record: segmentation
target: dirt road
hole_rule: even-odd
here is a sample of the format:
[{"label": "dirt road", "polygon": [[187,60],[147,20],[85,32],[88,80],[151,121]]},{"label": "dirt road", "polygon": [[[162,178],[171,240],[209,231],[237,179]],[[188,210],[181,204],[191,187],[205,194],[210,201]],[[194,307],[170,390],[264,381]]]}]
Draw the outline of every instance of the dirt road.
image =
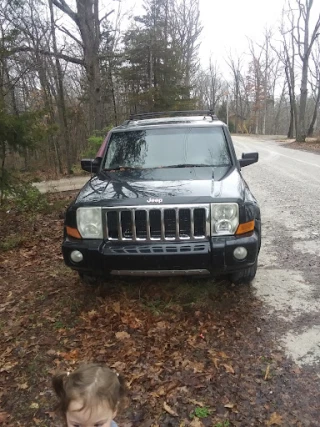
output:
[{"label": "dirt road", "polygon": [[300,365],[312,366],[320,377],[320,211],[319,207],[320,169],[320,155],[285,148],[273,141],[260,141],[256,139],[244,137],[234,137],[237,153],[254,151],[258,151],[261,157],[258,164],[243,168],[243,174],[260,203],[263,223],[263,243],[259,263],[259,268],[254,285],[258,297],[264,301],[271,315],[278,322],[275,334],[290,356]]}]

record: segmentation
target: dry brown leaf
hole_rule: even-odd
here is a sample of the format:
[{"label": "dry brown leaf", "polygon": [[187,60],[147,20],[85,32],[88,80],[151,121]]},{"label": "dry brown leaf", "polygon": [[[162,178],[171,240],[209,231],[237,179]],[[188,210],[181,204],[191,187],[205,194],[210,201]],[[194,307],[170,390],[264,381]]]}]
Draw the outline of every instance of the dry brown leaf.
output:
[{"label": "dry brown leaf", "polygon": [[234,374],[235,373],[233,367],[231,365],[225,364],[220,364],[225,367],[226,372]]},{"label": "dry brown leaf", "polygon": [[115,335],[117,339],[122,340],[129,339],[131,337],[130,334],[126,333],[128,332],[122,331],[121,332],[117,332]]},{"label": "dry brown leaf", "polygon": [[4,423],[8,417],[10,415],[6,412],[0,412],[0,423]]},{"label": "dry brown leaf", "polygon": [[27,383],[28,382],[26,382],[22,384],[18,384],[18,388],[24,390],[28,388],[29,387]]},{"label": "dry brown leaf", "polygon": [[269,422],[268,420],[267,422],[267,426],[277,425],[280,426],[282,425],[282,416],[281,416],[275,412],[271,415]]},{"label": "dry brown leaf", "polygon": [[78,349],[74,349],[67,353],[61,353],[61,355],[64,359],[68,361],[72,361],[78,359],[78,353],[79,353]]},{"label": "dry brown leaf", "polygon": [[115,313],[120,314],[121,309],[120,306],[120,302],[116,302],[112,304],[112,307]]},{"label": "dry brown leaf", "polygon": [[144,376],[146,374],[142,373],[141,374],[137,374],[132,376],[129,382],[127,382],[127,387],[130,388],[131,384],[136,380]]},{"label": "dry brown leaf", "polygon": [[55,419],[56,417],[56,413],[52,411],[48,411],[44,413],[51,419]]},{"label": "dry brown leaf", "polygon": [[29,407],[29,408],[34,409],[39,409],[39,404],[35,402],[33,402]]},{"label": "dry brown leaf", "polygon": [[266,370],[264,378],[265,381],[268,380],[270,371],[270,366],[268,363]]},{"label": "dry brown leaf", "polygon": [[234,403],[226,403],[228,404],[224,405],[225,408],[232,409],[236,406],[235,405]]},{"label": "dry brown leaf", "polygon": [[227,359],[229,358],[226,354],[225,352],[221,351],[220,350],[217,354],[217,356],[223,358],[223,359]]},{"label": "dry brown leaf", "polygon": [[98,314],[96,310],[92,310],[87,313],[90,320],[91,320],[97,317]]},{"label": "dry brown leaf", "polygon": [[203,423],[198,419],[200,418],[194,418],[190,424],[191,427],[203,427]]},{"label": "dry brown leaf", "polygon": [[12,368],[18,364],[18,362],[9,362],[7,363],[1,367],[0,372],[5,372],[5,371],[7,372],[12,369]]},{"label": "dry brown leaf", "polygon": [[125,370],[126,366],[127,365],[123,362],[118,361],[111,365],[111,368],[113,368],[120,372]]},{"label": "dry brown leaf", "polygon": [[211,359],[214,364],[215,367],[218,371],[219,367],[219,363],[218,365],[219,359],[215,357],[212,357]]},{"label": "dry brown leaf", "polygon": [[194,399],[188,399],[188,401],[196,406],[204,407],[205,405],[205,404]]},{"label": "dry brown leaf", "polygon": [[165,402],[164,401],[163,407],[166,412],[167,412],[171,415],[175,417],[178,417],[178,414]]}]

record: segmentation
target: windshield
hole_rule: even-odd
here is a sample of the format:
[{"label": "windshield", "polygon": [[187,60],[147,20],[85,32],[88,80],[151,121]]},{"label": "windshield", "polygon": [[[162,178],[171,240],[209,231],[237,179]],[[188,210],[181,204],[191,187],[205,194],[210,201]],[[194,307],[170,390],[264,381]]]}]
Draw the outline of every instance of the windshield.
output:
[{"label": "windshield", "polygon": [[225,137],[222,128],[184,128],[151,129],[131,131],[117,132],[113,133],[109,142],[103,169],[130,168],[158,168],[180,166],[229,166],[231,162]]}]

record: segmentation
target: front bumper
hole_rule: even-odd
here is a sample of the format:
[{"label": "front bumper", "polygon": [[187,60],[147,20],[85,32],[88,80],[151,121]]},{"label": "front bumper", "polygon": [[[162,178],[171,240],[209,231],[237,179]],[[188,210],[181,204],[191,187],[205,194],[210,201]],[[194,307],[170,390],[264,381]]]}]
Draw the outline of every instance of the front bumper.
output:
[{"label": "front bumper", "polygon": [[[95,240],[79,240],[66,237],[62,245],[62,251],[66,265],[77,271],[99,276],[116,275],[140,275],[144,276],[169,275],[201,275],[206,274],[214,276],[229,273],[250,267],[255,263],[260,249],[260,235],[255,231],[247,235],[240,237],[231,236],[213,237],[206,241],[171,242],[130,243]],[[232,253],[239,246],[246,248],[247,255],[245,259],[241,261],[237,260]],[[71,260],[70,255],[73,250],[79,250],[83,256],[83,261],[76,263]]]}]

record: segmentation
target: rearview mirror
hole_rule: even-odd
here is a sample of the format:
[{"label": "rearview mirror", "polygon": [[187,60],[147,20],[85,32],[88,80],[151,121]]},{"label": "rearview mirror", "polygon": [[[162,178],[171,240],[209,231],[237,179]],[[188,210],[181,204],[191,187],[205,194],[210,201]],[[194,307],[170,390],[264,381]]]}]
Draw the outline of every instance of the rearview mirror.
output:
[{"label": "rearview mirror", "polygon": [[98,157],[94,159],[82,159],[81,162],[81,168],[86,171],[90,173],[96,174],[98,172],[101,162],[102,158]]},{"label": "rearview mirror", "polygon": [[244,153],[242,154],[242,158],[240,159],[239,160],[240,167],[242,167],[258,162],[259,157],[259,153],[257,152],[254,152],[250,153]]}]

